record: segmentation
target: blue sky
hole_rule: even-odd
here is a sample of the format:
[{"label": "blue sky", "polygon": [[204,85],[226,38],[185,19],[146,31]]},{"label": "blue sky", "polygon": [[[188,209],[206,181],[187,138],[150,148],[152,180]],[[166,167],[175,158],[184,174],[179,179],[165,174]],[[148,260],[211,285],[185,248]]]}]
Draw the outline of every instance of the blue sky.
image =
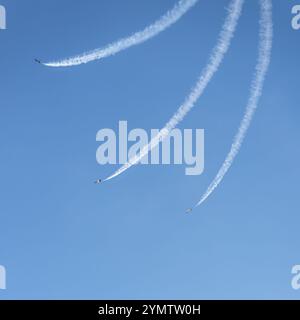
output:
[{"label": "blue sky", "polygon": [[0,195],[0,263],[7,269],[7,290],[0,292],[0,299],[118,299],[167,298],[220,299],[269,298],[300,299],[300,292],[291,288],[291,266],[300,263],[298,184],[300,173],[298,82],[299,32],[291,28],[291,7],[299,1],[274,1],[274,43],[272,61],[259,107],[242,149],[230,171],[221,185],[205,204],[187,216],[183,211],[197,202],[225,158],[244,111],[257,56],[259,7],[257,1],[247,1],[234,40],[221,68],[198,103],[179,128],[205,128],[205,170],[201,176],[184,176],[184,166],[136,166],[107,184],[96,186],[92,183],[95,178],[104,177],[115,170],[117,166],[99,166],[94,158],[99,144],[94,140],[98,130],[106,127],[116,129],[120,120],[127,120],[130,128],[160,128],[183,101],[206,63],[225,17],[226,0],[214,1],[202,0],[176,24],[157,37],[141,45],[104,60],[68,69],[49,69],[34,63],[36,57],[46,61],[69,56],[99,47],[141,29],[155,20],[175,4],[175,0],[154,1],[120,0],[83,1],[55,0],[34,1],[0,0],[6,6],[8,29],[0,32],[1,54],[0,65],[1,111],[0,122],[1,164]]}]

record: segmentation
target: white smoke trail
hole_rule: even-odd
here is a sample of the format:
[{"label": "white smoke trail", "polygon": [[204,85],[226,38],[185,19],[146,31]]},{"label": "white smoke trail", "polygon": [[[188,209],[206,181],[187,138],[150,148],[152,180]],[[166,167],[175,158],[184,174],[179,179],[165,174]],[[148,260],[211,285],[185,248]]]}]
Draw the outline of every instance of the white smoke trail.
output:
[{"label": "white smoke trail", "polygon": [[259,55],[254,78],[252,83],[249,101],[248,102],[245,113],[237,133],[232,144],[231,149],[219,171],[214,179],[195,207],[199,206],[207,199],[220,183],[231,166],[240,149],[257,107],[259,99],[262,93],[263,86],[267,71],[270,63],[272,47],[273,35],[272,10],[272,4],[271,0],[260,0],[261,11],[260,26],[260,34]]},{"label": "white smoke trail", "polygon": [[142,43],[157,35],[175,23],[190,9],[199,1],[197,0],[179,0],[179,2],[170,10],[158,20],[143,30],[136,33],[126,38],[123,38],[102,48],[87,52],[77,56],[54,62],[42,63],[46,66],[53,67],[66,67],[78,65],[90,62],[95,60],[104,58],[115,54],[128,48]]},{"label": "white smoke trail", "polygon": [[105,179],[105,181],[109,180],[121,174],[132,166],[136,164],[163,140],[167,137],[170,133],[184,118],[187,114],[194,106],[197,101],[203,93],[208,84],[218,69],[225,55],[228,50],[236,28],[241,12],[244,0],[232,0],[229,6],[227,16],[218,39],[217,44],[214,48],[207,65],[204,69],[195,86],[184,102],[158,135],[153,138],[148,144],[141,149],[140,153],[132,158],[112,175]]}]

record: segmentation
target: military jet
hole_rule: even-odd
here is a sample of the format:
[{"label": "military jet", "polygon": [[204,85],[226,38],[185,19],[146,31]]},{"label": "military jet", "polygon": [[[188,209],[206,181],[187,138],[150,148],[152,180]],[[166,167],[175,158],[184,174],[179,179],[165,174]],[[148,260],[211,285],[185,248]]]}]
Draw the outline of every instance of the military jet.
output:
[{"label": "military jet", "polygon": [[94,183],[97,184],[99,184],[103,181],[101,179],[97,179]]},{"label": "military jet", "polygon": [[185,211],[187,214],[192,212],[193,209],[191,208],[189,208]]},{"label": "military jet", "polygon": [[35,59],[33,60],[39,64],[41,64],[41,61],[37,59]]}]

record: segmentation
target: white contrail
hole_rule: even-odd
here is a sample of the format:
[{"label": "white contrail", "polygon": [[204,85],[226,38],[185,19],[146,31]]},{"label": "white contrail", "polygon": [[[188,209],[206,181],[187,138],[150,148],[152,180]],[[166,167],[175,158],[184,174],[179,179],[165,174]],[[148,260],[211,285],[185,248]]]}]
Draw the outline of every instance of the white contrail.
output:
[{"label": "white contrail", "polygon": [[228,50],[236,28],[241,13],[244,0],[232,0],[228,9],[228,14],[219,36],[217,43],[213,50],[206,67],[205,67],[196,84],[189,95],[184,102],[158,135],[153,138],[150,143],[143,147],[138,155],[133,157],[119,169],[105,180],[106,181],[118,176],[132,166],[136,164],[163,140],[167,137],[170,133],[184,118],[193,107],[202,94],[215,73],[218,69],[225,55]]},{"label": "white contrail", "polygon": [[214,179],[195,207],[199,206],[207,199],[220,183],[231,166],[240,149],[257,107],[259,99],[262,93],[263,86],[267,71],[270,63],[272,47],[273,37],[272,8],[272,4],[271,0],[260,0],[261,13],[260,24],[260,34],[259,55],[254,78],[252,83],[249,101],[248,102],[245,113],[237,133],[232,144],[231,149],[219,171]]},{"label": "white contrail", "polygon": [[199,1],[197,0],[179,0],[179,2],[170,10],[158,20],[143,30],[136,33],[128,37],[123,38],[104,47],[69,58],[62,60],[53,62],[43,63],[45,66],[54,67],[66,67],[78,65],[107,57],[115,54],[128,48],[142,43],[157,35],[175,23],[188,11]]}]

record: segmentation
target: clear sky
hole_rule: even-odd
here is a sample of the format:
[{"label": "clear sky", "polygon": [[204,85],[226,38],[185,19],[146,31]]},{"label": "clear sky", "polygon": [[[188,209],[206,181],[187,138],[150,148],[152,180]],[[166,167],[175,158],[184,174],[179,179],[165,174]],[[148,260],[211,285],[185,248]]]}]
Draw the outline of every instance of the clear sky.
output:
[{"label": "clear sky", "polygon": [[98,129],[117,128],[119,120],[127,120],[130,128],[161,128],[183,101],[206,63],[224,20],[229,0],[202,0],[176,24],[152,40],[104,60],[66,69],[50,69],[34,63],[33,59],[54,60],[99,47],[143,28],[154,21],[174,5],[176,0],[153,1],[129,0],[74,1],[68,0],[0,0],[7,10],[7,31],[0,30],[0,90],[1,94],[0,139],[1,150],[0,185],[0,264],[7,269],[7,291],[0,290],[0,299],[51,299],[192,298],[196,299],[245,298],[281,298],[300,299],[300,292],[291,288],[292,266],[300,263],[299,165],[300,159],[299,140],[300,136],[298,99],[300,32],[291,28],[291,7],[300,1],[274,0],[274,44],[272,61],[259,107],[242,149],[230,171],[221,185],[206,203],[189,215],[183,212],[198,201],[225,158],[244,111],[257,57],[259,8],[257,1],[247,1],[234,40],[221,68],[194,109],[179,128],[205,128],[205,170],[201,176],[184,176],[185,165],[155,166],[136,166],[112,181],[97,187],[92,181],[112,173],[118,166],[100,166],[95,159],[98,144],[95,139]]}]

